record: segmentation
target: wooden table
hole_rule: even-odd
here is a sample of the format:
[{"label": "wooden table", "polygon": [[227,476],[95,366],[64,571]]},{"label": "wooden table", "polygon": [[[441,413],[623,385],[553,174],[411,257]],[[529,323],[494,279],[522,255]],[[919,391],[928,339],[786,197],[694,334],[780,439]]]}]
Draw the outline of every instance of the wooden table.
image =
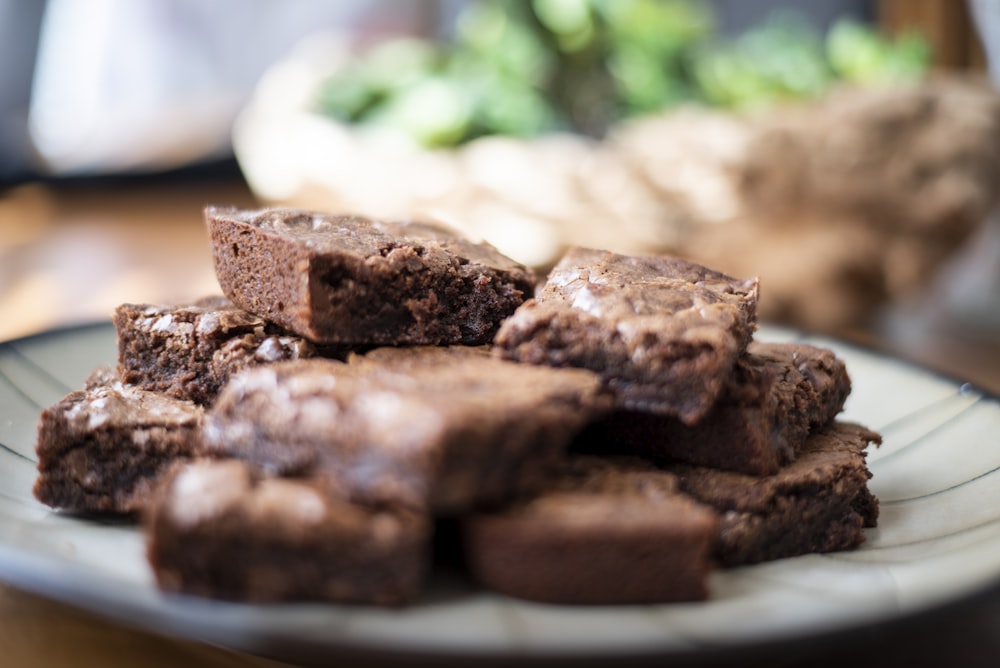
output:
[{"label": "wooden table", "polygon": [[[108,318],[115,305],[125,301],[158,302],[182,300],[217,292],[201,211],[206,204],[253,205],[254,198],[235,172],[228,171],[205,178],[120,179],[56,184],[28,184],[0,193],[0,341],[53,327]],[[275,666],[271,661],[127,628],[0,583],[0,665],[97,667],[182,665],[190,667]],[[775,667],[808,664],[815,666],[937,665],[1000,666],[1000,588],[953,609],[837,639],[762,650],[744,657],[742,664]],[[906,348],[871,331],[847,333],[889,352],[907,356],[1000,393],[1000,348],[996,342],[945,334],[924,336],[920,348]],[[698,665],[726,665],[734,657],[697,661]]]},{"label": "wooden table", "polygon": [[59,185],[29,184],[0,195],[0,341],[56,326],[108,319],[116,305],[125,302],[171,302],[219,292],[212,268],[202,209],[207,204],[252,205],[254,201],[245,183],[236,179],[211,180],[177,177],[163,181],[128,180],[75,182]]}]

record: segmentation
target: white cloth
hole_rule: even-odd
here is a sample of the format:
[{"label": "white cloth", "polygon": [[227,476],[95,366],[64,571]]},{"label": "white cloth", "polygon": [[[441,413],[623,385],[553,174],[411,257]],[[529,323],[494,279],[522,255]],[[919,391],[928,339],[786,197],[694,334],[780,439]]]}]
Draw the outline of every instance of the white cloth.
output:
[{"label": "white cloth", "polygon": [[42,24],[29,115],[30,135],[46,171],[55,175],[159,170],[231,155],[231,125],[263,71],[309,33],[324,30],[346,30],[365,33],[400,33],[419,27],[428,3],[375,1],[328,2],[321,0],[48,0]]}]

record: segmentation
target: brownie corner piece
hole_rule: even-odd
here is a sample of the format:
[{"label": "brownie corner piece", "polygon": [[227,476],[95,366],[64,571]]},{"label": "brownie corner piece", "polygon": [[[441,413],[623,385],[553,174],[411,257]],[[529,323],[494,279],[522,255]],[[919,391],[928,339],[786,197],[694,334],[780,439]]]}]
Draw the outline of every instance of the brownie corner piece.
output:
[{"label": "brownie corner piece", "polygon": [[441,344],[481,344],[491,341],[501,321],[513,312],[534,290],[534,274],[530,269],[506,257],[486,242],[474,242],[447,228],[430,223],[387,221],[290,209],[245,210],[209,207],[205,212],[217,278],[226,295],[242,307],[318,343],[358,345]]},{"label": "brownie corner piece", "polygon": [[112,381],[107,370],[99,370],[89,378],[86,389],[74,391],[41,413],[37,435],[38,476],[32,489],[36,498],[50,507],[75,512],[93,512],[131,515],[143,511],[158,481],[175,462],[199,456],[201,449],[200,431],[204,416],[204,409],[194,403]]},{"label": "brownie corner piece", "polygon": [[582,367],[597,372],[617,396],[621,407],[677,416],[686,423],[696,423],[711,408],[738,357],[744,352],[756,328],[758,279],[738,279],[681,258],[666,256],[632,256],[578,247],[570,249],[553,269],[541,290],[503,323],[494,342],[499,355],[527,363]]},{"label": "brownie corner piece", "polygon": [[398,606],[411,602],[420,594],[429,564],[429,518],[401,509],[361,507],[335,495],[319,480],[266,476],[249,463],[236,460],[201,460],[173,469],[160,487],[144,518],[147,531],[147,557],[160,590],[222,599],[253,602],[318,601]]}]

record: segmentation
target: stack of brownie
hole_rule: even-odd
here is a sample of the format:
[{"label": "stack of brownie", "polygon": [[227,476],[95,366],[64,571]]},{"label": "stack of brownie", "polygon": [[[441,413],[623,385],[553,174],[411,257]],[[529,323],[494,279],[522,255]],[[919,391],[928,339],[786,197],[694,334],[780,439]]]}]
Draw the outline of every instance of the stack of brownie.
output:
[{"label": "stack of brownie", "polygon": [[835,421],[851,388],[845,366],[829,351],[805,345],[754,343],[758,286],[676,258],[626,256],[580,248],[570,249],[537,291],[533,273],[490,247],[424,222],[394,223],[284,209],[253,211],[209,207],[206,212],[217,276],[225,295],[184,306],[122,305],[114,313],[120,351],[117,371],[97,370],[84,386],[44,412],[39,426],[37,498],[52,507],[79,512],[112,512],[141,517],[148,535],[148,557],[161,589],[249,601],[313,600],[400,605],[418,598],[434,559],[432,535],[444,520],[460,528],[462,561],[479,583],[502,594],[554,603],[604,604],[701,600],[709,596],[708,577],[712,569],[857,546],[877,517],[877,502],[867,489],[866,448],[880,436],[860,426]]}]

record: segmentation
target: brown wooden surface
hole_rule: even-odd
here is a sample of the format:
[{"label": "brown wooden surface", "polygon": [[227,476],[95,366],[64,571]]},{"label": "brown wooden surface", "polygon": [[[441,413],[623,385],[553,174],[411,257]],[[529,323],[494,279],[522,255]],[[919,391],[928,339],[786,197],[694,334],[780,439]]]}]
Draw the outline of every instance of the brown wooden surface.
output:
[{"label": "brown wooden surface", "polygon": [[117,304],[130,301],[157,302],[183,300],[219,291],[212,270],[202,208],[209,203],[248,205],[254,203],[247,187],[240,180],[209,181],[178,179],[164,182],[139,180],[79,182],[59,185],[27,184],[0,193],[0,341],[52,327],[107,318]]},{"label": "brown wooden surface", "polygon": [[985,55],[965,0],[878,0],[877,9],[879,27],[889,34],[896,34],[907,31],[919,31],[928,39],[933,51],[933,61],[936,66],[950,69],[985,70]]},{"label": "brown wooden surface", "polygon": [[[32,184],[0,192],[0,341],[61,325],[107,319],[115,305],[124,301],[165,301],[190,298],[216,291],[201,210],[207,203],[253,205],[254,199],[239,178],[214,179],[122,180],[48,185]],[[0,573],[0,666],[70,666],[77,668],[132,666],[181,666],[215,668],[272,666],[270,662],[217,648],[134,630],[4,585]],[[1000,596],[995,595],[975,606],[951,613],[945,618],[857,634],[831,645],[788,648],[746,658],[750,665],[784,666],[885,665],[933,665],[1000,666]],[[903,350],[899,344],[871,331],[854,332],[856,336],[891,353],[902,353],[958,376],[977,379],[984,386],[1000,392],[1000,351],[996,342],[928,331],[919,346]]]},{"label": "brown wooden surface", "polygon": [[152,633],[127,629],[76,609],[23,592],[0,582],[0,665],[11,668],[32,668],[65,667],[84,668],[122,668],[129,666],[148,668],[188,667],[198,668],[276,668],[283,664],[198,643],[166,638]]}]

